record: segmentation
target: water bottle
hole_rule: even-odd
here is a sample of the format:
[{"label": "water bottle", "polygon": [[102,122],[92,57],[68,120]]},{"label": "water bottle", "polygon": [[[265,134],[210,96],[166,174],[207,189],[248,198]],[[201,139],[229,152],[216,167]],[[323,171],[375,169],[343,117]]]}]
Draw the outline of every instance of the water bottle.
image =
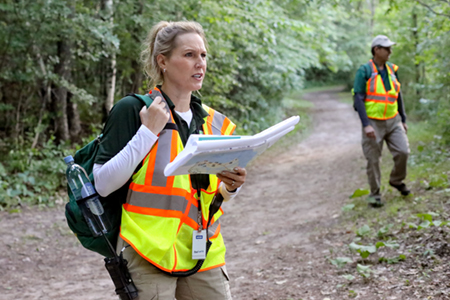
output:
[{"label": "water bottle", "polygon": [[107,233],[110,228],[109,222],[104,214],[104,210],[93,185],[92,185],[86,172],[81,166],[75,163],[73,157],[69,155],[63,159],[67,165],[66,175],[69,186],[86,221],[93,235],[96,236]]}]

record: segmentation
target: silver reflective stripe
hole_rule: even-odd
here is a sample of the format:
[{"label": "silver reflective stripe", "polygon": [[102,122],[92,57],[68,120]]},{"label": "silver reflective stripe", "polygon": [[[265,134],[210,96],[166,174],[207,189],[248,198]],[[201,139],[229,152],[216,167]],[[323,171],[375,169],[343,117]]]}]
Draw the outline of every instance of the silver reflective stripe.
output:
[{"label": "silver reflective stripe", "polygon": [[217,229],[219,224],[219,220],[216,220],[208,229],[208,237],[211,238],[215,233]]},{"label": "silver reflective stripe", "polygon": [[398,82],[395,76],[395,74],[392,79],[392,80],[394,87],[395,91],[398,92],[400,87],[399,86]]},{"label": "silver reflective stripe", "polygon": [[141,207],[145,208],[149,208],[169,210],[179,211],[184,213],[186,209],[188,201],[184,197],[180,196],[169,195],[151,194],[143,192],[132,191],[129,202],[132,205]]},{"label": "silver reflective stripe", "polygon": [[[386,99],[386,97],[385,96],[381,96],[367,95],[366,97],[366,101],[371,101],[369,100],[378,101],[385,101]],[[393,103],[397,100],[395,97],[389,96],[387,97],[388,101],[388,102]]]},{"label": "silver reflective stripe", "polygon": [[395,103],[397,100],[397,98],[390,96],[388,96],[388,101],[391,103]]},{"label": "silver reflective stripe", "polygon": [[393,85],[393,87],[390,87],[395,89],[395,91],[398,91],[399,86],[398,85],[393,67],[389,66],[388,67],[390,75]]},{"label": "silver reflective stripe", "polygon": [[172,130],[166,130],[161,131],[158,141],[156,157],[155,159],[154,172],[152,178],[152,186],[166,187],[167,183],[167,178],[164,174],[164,170],[168,163],[170,163],[172,136]]},{"label": "silver reflective stripe", "polygon": [[[152,194],[134,191],[130,190],[127,203],[136,206],[147,208],[162,209],[166,210],[179,211],[184,214],[185,213],[188,202],[184,197],[171,195],[166,195]],[[189,211],[188,216],[193,222],[197,223],[198,208],[192,204]]]},{"label": "silver reflective stripe", "polygon": [[366,98],[366,100],[371,100],[384,101],[387,99],[385,98],[387,97],[383,96],[367,95]]},{"label": "silver reflective stripe", "polygon": [[370,80],[369,91],[371,93],[375,93],[375,87],[376,75],[374,76],[372,76]]},{"label": "silver reflective stripe", "polygon": [[369,92],[373,93],[377,92],[375,90],[375,84],[376,78],[378,74],[377,70],[375,69],[374,68],[374,64],[370,61],[369,60],[369,65],[372,73],[371,74],[369,90]]},{"label": "silver reflective stripe", "polygon": [[[155,161],[154,171],[152,181],[152,186],[166,187],[167,183],[167,177],[164,176],[164,169],[168,163],[170,163],[172,136],[172,130],[166,129],[161,131],[158,140],[158,146]],[[149,94],[153,100],[158,96],[160,96],[165,104],[166,110],[171,114],[169,107],[166,101],[160,92],[156,90],[152,90],[153,93]],[[167,123],[173,123],[171,116]]]},{"label": "silver reflective stripe", "polygon": [[188,215],[188,217],[192,219],[196,224],[197,222],[198,212],[198,208],[196,206],[192,205],[191,205]]},{"label": "silver reflective stripe", "polygon": [[221,131],[225,118],[225,116],[220,113],[216,111],[214,113],[212,124],[212,134],[216,135],[220,135],[222,134]]}]

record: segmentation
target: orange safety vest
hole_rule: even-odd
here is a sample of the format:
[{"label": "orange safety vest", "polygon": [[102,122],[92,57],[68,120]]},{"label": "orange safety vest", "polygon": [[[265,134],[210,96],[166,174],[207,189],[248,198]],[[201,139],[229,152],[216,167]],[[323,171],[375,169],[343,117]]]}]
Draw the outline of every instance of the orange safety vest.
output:
[{"label": "orange safety vest", "polygon": [[366,91],[365,106],[368,117],[372,119],[385,120],[394,118],[398,113],[398,105],[397,101],[400,90],[400,84],[394,73],[398,70],[398,66],[393,64],[387,63],[386,65],[389,75],[389,79],[391,88],[388,92],[386,90],[381,77],[372,59],[368,63],[371,69],[372,74],[366,85]]},{"label": "orange safety vest", "polygon": [[[185,272],[192,269],[197,264],[197,260],[192,260],[192,233],[200,228],[198,222],[200,218],[204,229],[207,225],[210,205],[218,191],[219,181],[216,175],[209,175],[210,184],[206,190],[202,189],[199,202],[197,191],[193,189],[189,175],[164,176],[164,169],[183,149],[182,141],[178,132],[171,112],[171,116],[168,122],[173,126],[168,126],[159,134],[159,138],[143,161],[143,165],[132,178],[126,203],[123,206],[120,236],[130,245],[145,259],[163,271],[171,273],[176,272]],[[213,243],[199,272],[225,265],[225,247],[221,233],[218,218],[224,213],[221,209],[214,214],[208,229],[209,240]],[[203,125],[203,134],[231,135],[236,127],[228,118],[203,104],[208,114]],[[162,96],[156,87],[151,93]],[[202,217],[199,216],[198,205],[201,205]]]}]

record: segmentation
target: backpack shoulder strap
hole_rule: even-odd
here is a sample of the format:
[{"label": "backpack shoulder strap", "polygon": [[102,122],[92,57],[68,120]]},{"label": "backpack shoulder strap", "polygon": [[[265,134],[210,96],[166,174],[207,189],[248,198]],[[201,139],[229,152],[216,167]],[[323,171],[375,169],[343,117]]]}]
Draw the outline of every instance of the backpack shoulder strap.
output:
[{"label": "backpack shoulder strap", "polygon": [[139,100],[148,107],[150,106],[153,101],[153,100],[148,94],[144,95],[137,94],[131,93],[126,95],[134,97]]}]

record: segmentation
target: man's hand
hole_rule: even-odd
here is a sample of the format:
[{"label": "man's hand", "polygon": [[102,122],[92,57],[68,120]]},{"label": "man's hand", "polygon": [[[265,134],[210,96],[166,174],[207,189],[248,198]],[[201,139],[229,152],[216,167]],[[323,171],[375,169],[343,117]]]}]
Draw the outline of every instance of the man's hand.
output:
[{"label": "man's hand", "polygon": [[149,107],[148,110],[145,104],[139,113],[142,124],[144,125],[156,135],[160,133],[165,126],[170,116],[169,112],[166,109],[166,105],[160,96],[155,98],[155,99]]},{"label": "man's hand", "polygon": [[246,178],[246,173],[247,173],[245,168],[236,167],[233,171],[235,172],[224,171],[220,173],[217,174],[217,176],[225,185],[227,190],[231,192],[242,186],[245,182]]},{"label": "man's hand", "polygon": [[367,125],[369,126],[364,127],[364,131],[367,137],[372,139],[376,139],[375,131],[373,127],[371,125]]},{"label": "man's hand", "polygon": [[408,127],[406,123],[402,123],[403,127],[405,131],[405,135],[406,133],[407,135]]}]

